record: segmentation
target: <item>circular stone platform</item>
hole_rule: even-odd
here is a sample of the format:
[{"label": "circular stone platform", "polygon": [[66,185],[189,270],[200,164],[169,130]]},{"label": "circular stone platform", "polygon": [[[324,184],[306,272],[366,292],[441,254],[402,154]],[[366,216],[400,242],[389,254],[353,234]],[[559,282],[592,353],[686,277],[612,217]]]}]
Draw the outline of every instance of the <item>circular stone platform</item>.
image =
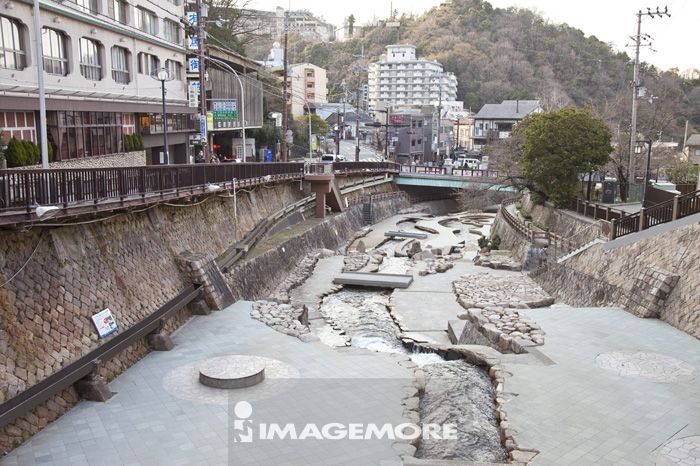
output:
[{"label": "circular stone platform", "polygon": [[687,466],[700,465],[700,436],[692,436],[674,440],[662,446],[656,461],[656,466],[663,466],[680,465]]},{"label": "circular stone platform", "polygon": [[648,352],[609,352],[600,354],[594,359],[599,367],[616,373],[622,377],[631,377],[640,378],[662,383],[673,383],[687,381],[694,379],[696,375],[696,371],[694,367],[687,363],[669,356]]},{"label": "circular stone platform", "polygon": [[234,355],[212,358],[206,360],[199,365],[199,382],[209,387],[223,389],[237,389],[249,387],[259,384],[265,379],[265,369],[266,365],[263,359],[252,356]]}]

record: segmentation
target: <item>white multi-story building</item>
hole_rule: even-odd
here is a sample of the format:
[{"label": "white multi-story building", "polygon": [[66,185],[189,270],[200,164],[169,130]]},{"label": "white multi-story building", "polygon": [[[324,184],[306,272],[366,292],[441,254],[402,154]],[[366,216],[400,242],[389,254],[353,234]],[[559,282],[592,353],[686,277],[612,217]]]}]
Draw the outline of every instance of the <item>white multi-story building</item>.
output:
[{"label": "white multi-story building", "polygon": [[37,58],[32,4],[22,1],[10,0],[3,3],[0,14],[0,127],[6,140],[9,136],[39,142],[39,107],[37,62],[42,59],[46,94],[48,137],[56,161],[123,152],[123,135],[140,132],[146,147],[153,153],[156,164],[159,152],[163,152],[162,139],[163,128],[161,100],[161,83],[152,77],[157,70],[167,67],[172,79],[165,83],[171,162],[186,161],[187,137],[194,125],[191,115],[197,110],[188,107],[186,90],[184,32],[179,19],[185,15],[181,0],[150,0],[146,2],[111,0],[40,1],[42,56]]},{"label": "white multi-story building", "polygon": [[296,118],[305,114],[307,106],[313,113],[317,104],[327,103],[327,78],[325,69],[309,63],[290,65],[289,75],[291,94],[291,102],[292,116]]},{"label": "white multi-story building", "polygon": [[369,66],[368,77],[369,104],[371,108],[390,107],[408,105],[423,106],[427,105],[438,106],[439,101],[446,102],[455,102],[457,97],[457,79],[453,73],[445,72],[442,66],[438,62],[416,58],[416,47],[412,45],[389,45],[384,59]]}]

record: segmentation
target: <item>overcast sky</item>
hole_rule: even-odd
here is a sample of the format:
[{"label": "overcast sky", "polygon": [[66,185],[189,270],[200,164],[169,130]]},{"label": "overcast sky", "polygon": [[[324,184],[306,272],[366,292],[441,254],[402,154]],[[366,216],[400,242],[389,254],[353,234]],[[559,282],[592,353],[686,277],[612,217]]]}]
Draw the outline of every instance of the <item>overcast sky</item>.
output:
[{"label": "overcast sky", "polygon": [[[645,12],[647,7],[668,6],[672,17],[656,18],[643,17],[642,32],[652,35],[654,52],[643,48],[640,58],[662,68],[676,67],[682,70],[693,68],[700,69],[700,55],[698,51],[700,26],[700,0],[669,0],[665,3],[655,3],[651,0],[590,0],[586,1],[564,0],[491,0],[492,5],[503,8],[513,6],[534,9],[550,21],[558,23],[564,22],[581,30],[587,35],[594,35],[602,41],[612,43],[616,49],[622,50],[632,41],[628,38],[636,32],[636,12],[641,9]],[[251,0],[251,7],[270,10],[278,6],[295,9],[307,9],[325,18],[338,26],[342,25],[344,18],[353,13],[360,25],[375,18],[380,19],[389,16],[392,0],[354,0],[345,2],[322,0]],[[393,8],[401,12],[420,13],[440,4],[443,0],[393,0]],[[632,49],[627,47],[628,54],[632,55]]]}]

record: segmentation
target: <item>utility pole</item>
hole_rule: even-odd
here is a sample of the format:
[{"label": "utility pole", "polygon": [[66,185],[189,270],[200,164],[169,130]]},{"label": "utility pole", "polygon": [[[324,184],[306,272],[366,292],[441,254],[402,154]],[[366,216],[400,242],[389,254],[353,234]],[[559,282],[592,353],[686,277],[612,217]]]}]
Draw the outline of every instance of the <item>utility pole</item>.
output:
[{"label": "utility pole", "polygon": [[[204,125],[206,125],[207,115],[205,62],[205,50],[204,45],[206,18],[208,15],[208,6],[200,0],[196,0],[197,24],[197,40],[198,50],[200,94],[200,118],[204,120]],[[211,163],[211,154],[209,149],[208,140],[209,136],[207,131],[206,137],[202,139],[202,148],[206,163]]]},{"label": "utility pole", "polygon": [[287,161],[288,146],[287,143],[287,133],[289,129],[288,102],[288,43],[289,21],[289,10],[285,11],[284,24],[284,50],[283,63],[284,61],[283,70],[283,134],[280,158],[283,161]]},{"label": "utility pole", "polygon": [[632,95],[632,105],[628,169],[628,183],[634,183],[635,179],[635,164],[634,151],[637,141],[637,95],[640,84],[639,80],[640,48],[642,44],[642,40],[650,39],[649,35],[642,36],[641,31],[641,27],[642,17],[647,16],[651,18],[667,16],[670,17],[667,6],[662,12],[657,6],[656,12],[647,7],[647,12],[637,11],[637,29],[636,34],[633,38],[635,49],[635,56],[633,72]]}]

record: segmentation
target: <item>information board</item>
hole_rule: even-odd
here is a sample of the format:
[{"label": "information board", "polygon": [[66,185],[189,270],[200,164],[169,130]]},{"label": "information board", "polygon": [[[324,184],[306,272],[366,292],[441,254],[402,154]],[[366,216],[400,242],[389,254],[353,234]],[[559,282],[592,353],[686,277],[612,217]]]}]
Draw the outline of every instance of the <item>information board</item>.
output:
[{"label": "information board", "polygon": [[116,331],[117,331],[117,325],[115,320],[109,308],[107,308],[91,316],[92,320],[95,326],[97,331],[100,338],[103,338]]}]

